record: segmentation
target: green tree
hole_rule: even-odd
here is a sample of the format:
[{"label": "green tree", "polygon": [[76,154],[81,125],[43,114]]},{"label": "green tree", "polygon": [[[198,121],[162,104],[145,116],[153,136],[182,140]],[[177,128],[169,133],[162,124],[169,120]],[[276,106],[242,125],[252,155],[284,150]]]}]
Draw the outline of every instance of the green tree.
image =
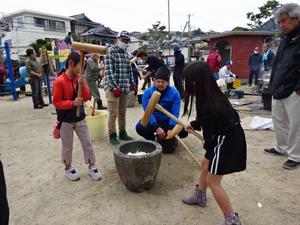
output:
[{"label": "green tree", "polygon": [[281,6],[283,4],[281,4],[276,0],[268,0],[264,5],[258,8],[259,9],[259,13],[249,12],[245,15],[247,15],[247,20],[248,18],[251,22],[247,24],[250,28],[254,29],[257,28],[262,25],[263,21],[261,20],[270,18],[272,15],[273,10]]},{"label": "green tree", "polygon": [[194,36],[198,36],[202,34],[204,34],[204,33],[200,28],[196,28],[198,29],[191,31],[191,35]]},{"label": "green tree", "polygon": [[152,24],[152,28],[149,28],[147,32],[143,34],[142,39],[148,42],[147,49],[151,50],[154,53],[158,55],[160,51],[164,46],[168,44],[168,40],[171,39],[171,38],[166,30],[165,32],[166,26],[161,25],[161,22],[159,21],[154,24]]},{"label": "green tree", "polygon": [[238,26],[234,28],[233,27],[232,31],[249,31],[249,28],[247,28]]},{"label": "green tree", "polygon": [[46,40],[41,39],[37,39],[36,42],[37,43],[33,43],[29,46],[32,46],[38,56],[39,54],[39,49],[43,47],[41,46],[45,46],[47,50],[51,51],[52,49],[51,43],[50,43]]}]

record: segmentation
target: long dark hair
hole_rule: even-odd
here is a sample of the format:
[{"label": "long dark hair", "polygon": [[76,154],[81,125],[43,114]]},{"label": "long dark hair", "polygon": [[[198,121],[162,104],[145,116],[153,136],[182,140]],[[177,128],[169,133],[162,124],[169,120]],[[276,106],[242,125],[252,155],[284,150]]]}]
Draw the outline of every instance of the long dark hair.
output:
[{"label": "long dark hair", "polygon": [[68,56],[66,61],[65,68],[63,68],[59,71],[58,76],[59,76],[67,70],[69,66],[69,61],[71,60],[74,64],[75,67],[80,61],[80,57],[79,53],[72,51],[74,52],[71,52]]},{"label": "long dark hair", "polygon": [[183,76],[185,80],[185,102],[183,115],[188,115],[189,118],[193,107],[194,97],[196,97],[196,102],[197,116],[200,111],[200,107],[205,104],[210,113],[217,118],[222,114],[225,114],[225,105],[230,103],[225,95],[221,91],[216,82],[214,78],[213,73],[207,63],[201,61],[197,61],[190,64],[185,68],[183,72]]}]

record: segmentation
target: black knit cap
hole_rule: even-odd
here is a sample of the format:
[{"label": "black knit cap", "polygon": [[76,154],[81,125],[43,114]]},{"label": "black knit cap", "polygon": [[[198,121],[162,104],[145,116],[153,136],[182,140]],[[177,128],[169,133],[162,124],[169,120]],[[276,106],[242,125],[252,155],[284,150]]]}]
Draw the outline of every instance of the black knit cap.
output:
[{"label": "black knit cap", "polygon": [[161,79],[166,81],[169,82],[170,75],[170,71],[166,66],[163,66],[159,67],[155,74],[155,79]]}]

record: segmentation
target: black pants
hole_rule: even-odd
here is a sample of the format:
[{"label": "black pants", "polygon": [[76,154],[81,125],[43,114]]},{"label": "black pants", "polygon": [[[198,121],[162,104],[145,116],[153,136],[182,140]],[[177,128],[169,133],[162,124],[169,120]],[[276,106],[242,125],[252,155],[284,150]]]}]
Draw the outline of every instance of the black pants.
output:
[{"label": "black pants", "polygon": [[251,87],[252,83],[253,75],[255,76],[255,85],[259,85],[258,84],[259,70],[255,70],[257,71],[250,71],[249,78],[249,82],[248,83]]},{"label": "black pants", "polygon": [[180,75],[173,75],[174,84],[180,95],[181,99],[183,99],[184,95],[184,91],[182,81],[182,79]]},{"label": "black pants", "polygon": [[[154,128],[148,123],[147,127],[143,127],[139,121],[136,125],[136,131],[139,135],[143,137],[147,140],[155,140],[155,132],[156,132]],[[184,129],[182,129],[180,133],[177,135],[181,138],[184,138],[188,136],[188,132]],[[169,129],[170,130],[172,129],[168,127],[168,124],[159,124],[159,125],[166,133]]]},{"label": "black pants", "polygon": [[[147,127],[143,127],[139,121],[136,126],[136,132],[143,137],[148,140],[155,140],[155,129],[148,123]],[[170,139],[165,139],[157,140],[158,142],[162,147],[162,152],[165,154],[172,153],[174,152],[177,145],[177,140],[174,138]],[[186,130],[182,129],[180,133],[177,135],[181,138],[184,138],[188,136],[188,132]],[[160,126],[166,133],[169,129],[169,128],[168,124],[160,124]]]},{"label": "black pants", "polygon": [[8,225],[9,223],[9,208],[7,200],[6,190],[6,186],[4,174],[2,162],[0,160],[0,225]]},{"label": "black pants", "polygon": [[32,91],[32,98],[34,107],[37,107],[39,105],[43,105],[44,103],[42,96],[41,82],[40,78],[36,77],[32,77],[30,81],[30,83]]},{"label": "black pants", "polygon": [[231,83],[227,83],[227,89],[235,89],[233,86],[233,82]]}]

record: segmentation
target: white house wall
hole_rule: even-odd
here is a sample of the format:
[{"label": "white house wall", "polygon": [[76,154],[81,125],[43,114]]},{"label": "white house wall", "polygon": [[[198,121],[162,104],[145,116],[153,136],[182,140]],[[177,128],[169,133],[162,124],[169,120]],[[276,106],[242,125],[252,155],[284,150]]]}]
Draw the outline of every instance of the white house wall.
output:
[{"label": "white house wall", "polygon": [[[2,40],[2,46],[5,40],[10,40],[12,48],[11,51],[11,59],[19,59],[19,55],[24,55],[27,48],[38,39],[53,38],[64,39],[67,33],[71,31],[70,20],[46,16],[36,15],[26,15],[26,14],[22,16],[17,16],[12,20],[14,25],[10,28],[11,32],[6,32],[4,37]],[[65,31],[56,31],[46,30],[42,27],[38,27],[34,25],[34,21],[33,17],[36,17],[44,19],[55,20],[61,21],[65,23]],[[18,17],[23,17],[24,22],[23,27],[18,27],[17,20]]]},{"label": "white house wall", "polygon": [[128,46],[127,51],[131,53],[136,50],[140,48],[141,46],[140,42],[130,42]]}]

